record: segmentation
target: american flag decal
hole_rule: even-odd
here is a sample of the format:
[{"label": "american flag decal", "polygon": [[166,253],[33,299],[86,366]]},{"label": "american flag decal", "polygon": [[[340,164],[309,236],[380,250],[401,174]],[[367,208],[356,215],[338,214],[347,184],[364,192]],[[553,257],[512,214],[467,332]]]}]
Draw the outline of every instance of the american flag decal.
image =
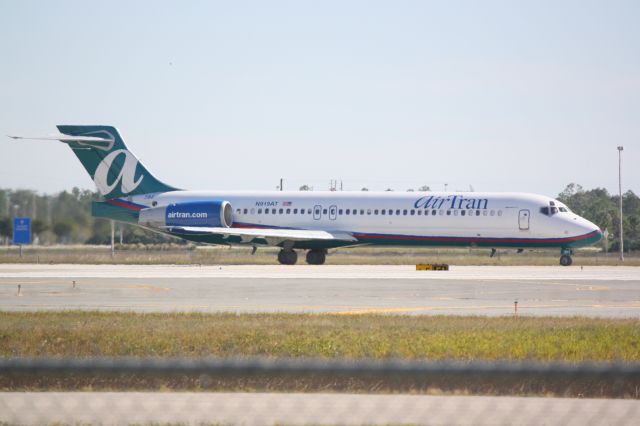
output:
[{"label": "american flag decal", "polygon": [[290,201],[285,201],[281,204],[286,207],[287,206],[291,206],[292,204],[292,202]]}]

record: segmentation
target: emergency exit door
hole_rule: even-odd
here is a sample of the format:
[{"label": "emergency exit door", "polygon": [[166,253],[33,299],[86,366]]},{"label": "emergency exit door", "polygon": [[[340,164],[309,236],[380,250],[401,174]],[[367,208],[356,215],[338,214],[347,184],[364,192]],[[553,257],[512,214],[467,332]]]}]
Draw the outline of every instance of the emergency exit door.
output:
[{"label": "emergency exit door", "polygon": [[519,229],[522,230],[529,230],[530,222],[530,211],[526,209],[524,209],[519,211]]}]

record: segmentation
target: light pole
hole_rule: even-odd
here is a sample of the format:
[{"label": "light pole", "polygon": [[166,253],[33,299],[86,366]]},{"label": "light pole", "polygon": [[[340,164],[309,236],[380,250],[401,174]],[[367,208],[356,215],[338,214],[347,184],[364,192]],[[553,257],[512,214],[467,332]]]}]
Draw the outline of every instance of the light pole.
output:
[{"label": "light pole", "polygon": [[619,245],[620,249],[620,256],[619,254],[620,261],[624,261],[624,256],[623,252],[624,248],[623,243],[623,201],[622,197],[621,174],[621,154],[623,150],[623,146],[618,146],[617,148],[619,155],[619,205],[620,227],[619,231],[620,239]]}]

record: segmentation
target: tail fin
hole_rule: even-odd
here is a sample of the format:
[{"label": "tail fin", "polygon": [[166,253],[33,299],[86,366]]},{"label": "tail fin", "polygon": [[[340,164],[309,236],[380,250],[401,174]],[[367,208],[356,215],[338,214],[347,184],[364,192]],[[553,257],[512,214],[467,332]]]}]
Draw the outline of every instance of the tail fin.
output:
[{"label": "tail fin", "polygon": [[101,195],[108,199],[134,195],[172,191],[178,189],[165,184],[154,177],[127,148],[117,129],[111,126],[57,125],[59,132],[73,137],[62,141],[68,144],[94,181]]}]

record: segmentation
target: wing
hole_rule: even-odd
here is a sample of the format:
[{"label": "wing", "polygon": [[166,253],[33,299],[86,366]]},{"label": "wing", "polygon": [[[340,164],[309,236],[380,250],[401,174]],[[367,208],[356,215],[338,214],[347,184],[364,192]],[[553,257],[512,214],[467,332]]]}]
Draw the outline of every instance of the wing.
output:
[{"label": "wing", "polygon": [[354,242],[359,241],[349,233],[345,232],[336,232],[319,230],[287,229],[253,228],[200,227],[170,227],[166,230],[172,234],[185,235],[214,235],[226,238],[231,236],[240,238],[241,243],[250,243],[257,239],[264,240],[270,245],[278,245],[285,241],[329,241]]}]

